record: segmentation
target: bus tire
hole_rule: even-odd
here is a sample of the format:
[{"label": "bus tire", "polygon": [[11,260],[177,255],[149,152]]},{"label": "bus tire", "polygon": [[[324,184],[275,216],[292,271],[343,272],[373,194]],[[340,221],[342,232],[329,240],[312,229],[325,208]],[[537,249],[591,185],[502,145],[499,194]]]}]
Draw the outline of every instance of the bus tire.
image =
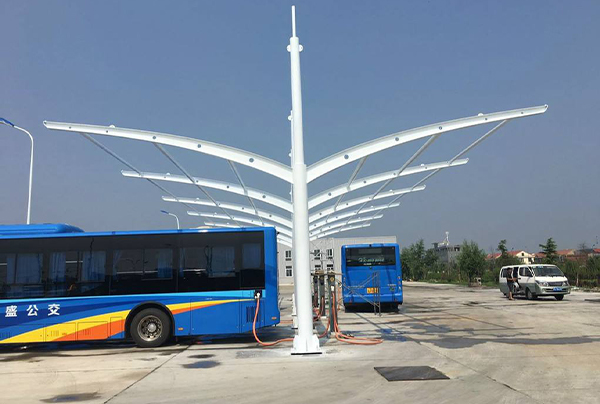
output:
[{"label": "bus tire", "polygon": [[138,347],[143,348],[149,348],[161,346],[170,338],[171,321],[168,315],[162,310],[154,308],[147,308],[137,313],[131,322],[130,329],[130,335]]}]

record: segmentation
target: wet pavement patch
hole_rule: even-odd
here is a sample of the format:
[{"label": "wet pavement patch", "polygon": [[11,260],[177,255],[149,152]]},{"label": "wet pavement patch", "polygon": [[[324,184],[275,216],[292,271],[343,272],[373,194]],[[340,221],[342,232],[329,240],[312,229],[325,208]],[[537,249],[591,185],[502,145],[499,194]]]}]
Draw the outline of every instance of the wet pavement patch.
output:
[{"label": "wet pavement patch", "polygon": [[216,367],[220,365],[220,361],[199,361],[193,363],[182,365],[184,368],[193,369],[201,369],[212,368]]},{"label": "wet pavement patch", "polygon": [[398,367],[375,367],[374,369],[388,381],[411,381],[434,380],[444,380],[450,378],[439,371],[429,366],[400,366]]},{"label": "wet pavement patch", "polygon": [[93,400],[99,398],[98,393],[83,393],[79,394],[72,394],[58,395],[50,398],[39,400],[46,403],[62,403],[79,402]]},{"label": "wet pavement patch", "polygon": [[192,355],[188,357],[190,358],[197,359],[206,359],[214,357],[214,354],[200,354],[196,355]]}]

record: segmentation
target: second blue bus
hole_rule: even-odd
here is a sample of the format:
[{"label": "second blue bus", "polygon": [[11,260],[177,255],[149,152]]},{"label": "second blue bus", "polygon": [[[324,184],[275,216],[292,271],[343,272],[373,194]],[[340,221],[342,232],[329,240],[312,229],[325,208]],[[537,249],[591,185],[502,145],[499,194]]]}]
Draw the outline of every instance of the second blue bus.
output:
[{"label": "second blue bus", "polygon": [[343,301],[346,308],[351,308],[363,304],[381,304],[381,309],[396,310],[403,302],[402,275],[399,247],[396,243],[382,243],[380,244],[363,244],[342,246],[342,265]]}]

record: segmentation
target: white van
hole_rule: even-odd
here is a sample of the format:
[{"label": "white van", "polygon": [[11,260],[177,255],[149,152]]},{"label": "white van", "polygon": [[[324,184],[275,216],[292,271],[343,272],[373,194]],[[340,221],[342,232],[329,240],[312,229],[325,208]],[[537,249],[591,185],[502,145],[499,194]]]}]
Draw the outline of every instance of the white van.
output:
[{"label": "white van", "polygon": [[566,294],[570,293],[571,286],[569,284],[567,279],[560,269],[554,265],[547,265],[522,265],[506,266],[501,268],[499,276],[499,284],[500,290],[506,297],[508,293],[507,276],[518,279],[514,284],[513,295],[525,295],[528,300],[537,298],[539,296],[553,296],[558,300],[562,300]]}]

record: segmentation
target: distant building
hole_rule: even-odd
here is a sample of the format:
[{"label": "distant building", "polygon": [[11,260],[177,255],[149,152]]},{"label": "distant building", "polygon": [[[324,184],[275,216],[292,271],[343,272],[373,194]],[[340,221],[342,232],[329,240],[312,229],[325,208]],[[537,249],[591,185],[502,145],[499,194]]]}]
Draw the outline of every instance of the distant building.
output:
[{"label": "distant building", "polygon": [[[537,254],[529,253],[523,250],[516,250],[514,251],[508,251],[507,254],[518,259],[523,264],[529,265],[535,263],[537,258]],[[487,255],[487,260],[495,260],[501,257],[501,253],[496,253]]]},{"label": "distant building", "polygon": [[461,246],[459,245],[451,245],[449,241],[449,231],[444,232],[446,236],[444,240],[445,241],[433,243],[433,250],[437,256],[439,261],[443,263],[454,263],[457,257],[460,252]]},{"label": "distant building", "polygon": [[433,250],[437,256],[439,261],[443,263],[452,263],[456,261],[456,259],[460,252],[461,246],[459,245],[453,245],[447,244],[444,242],[439,243],[433,243]]},{"label": "distant building", "polygon": [[[361,244],[390,243],[397,243],[397,236],[377,236],[375,237],[325,238],[315,240],[310,242],[311,250],[310,264],[311,268],[311,272],[332,269],[337,273],[341,273],[341,249],[342,245]],[[279,284],[289,284],[293,282],[293,274],[294,270],[293,263],[292,248],[278,244],[278,252]]]},{"label": "distant building", "polygon": [[[558,257],[558,261],[562,263],[566,261],[573,261],[582,263],[586,261],[588,257],[593,256],[593,249],[584,250],[568,249],[564,249],[562,250],[558,250],[556,253]],[[535,263],[543,263],[545,256],[544,252],[539,252],[535,254]]]}]

